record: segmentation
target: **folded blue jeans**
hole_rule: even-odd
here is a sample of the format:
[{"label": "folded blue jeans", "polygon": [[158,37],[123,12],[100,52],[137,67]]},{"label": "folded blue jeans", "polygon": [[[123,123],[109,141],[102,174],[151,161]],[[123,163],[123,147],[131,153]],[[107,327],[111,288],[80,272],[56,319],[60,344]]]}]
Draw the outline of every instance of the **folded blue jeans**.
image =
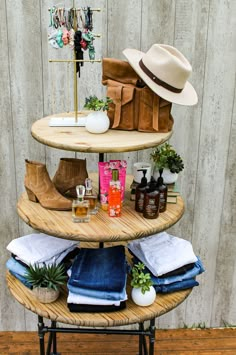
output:
[{"label": "folded blue jeans", "polygon": [[117,301],[123,300],[127,297],[126,290],[126,283],[123,288],[120,292],[118,292],[107,290],[100,291],[100,290],[82,288],[69,285],[68,283],[67,285],[68,289],[72,292],[76,294],[79,294],[85,296],[101,299]]},{"label": "folded blue jeans", "polygon": [[[73,292],[88,296],[109,299],[121,299],[124,294],[124,290],[126,283],[126,261],[124,247],[125,246],[120,245],[111,247],[95,249],[81,248],[72,265],[71,271],[71,275],[68,282],[68,288]],[[103,295],[109,297],[109,293],[112,293],[114,297],[119,297],[117,298],[107,298]]]},{"label": "folded blue jeans", "polygon": [[193,279],[188,279],[183,281],[177,282],[167,285],[154,285],[154,287],[156,291],[156,293],[169,293],[177,291],[186,289],[191,288],[195,286],[198,286],[199,284],[196,280],[192,278]]},{"label": "folded blue jeans", "polygon": [[11,258],[7,260],[6,264],[6,268],[11,271],[20,275],[24,277],[26,275],[28,268],[27,266],[24,266],[15,259],[12,256]]},{"label": "folded blue jeans", "polygon": [[33,288],[31,283],[28,282],[25,277],[22,276],[18,274],[13,271],[9,270],[10,273],[16,278],[24,285],[28,288],[31,289]]},{"label": "folded blue jeans", "polygon": [[[167,285],[185,280],[191,279],[204,272],[205,270],[201,261],[199,257],[196,258],[199,259],[195,262],[193,268],[185,272],[185,273],[173,276],[165,277],[160,278],[153,275],[149,269],[146,266],[144,271],[147,273],[149,272],[150,273],[153,284],[154,285]],[[134,264],[135,264],[141,261],[135,257],[133,259]]]}]

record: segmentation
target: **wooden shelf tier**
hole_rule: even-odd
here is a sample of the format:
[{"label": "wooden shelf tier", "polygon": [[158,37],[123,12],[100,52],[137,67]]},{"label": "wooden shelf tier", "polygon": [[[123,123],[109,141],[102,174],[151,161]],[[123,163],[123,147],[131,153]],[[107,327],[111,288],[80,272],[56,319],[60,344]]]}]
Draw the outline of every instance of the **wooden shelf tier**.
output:
[{"label": "wooden shelf tier", "polygon": [[11,293],[16,300],[26,308],[36,314],[54,321],[72,325],[95,327],[106,327],[119,326],[140,323],[162,315],[168,312],[176,307],[180,304],[187,298],[191,291],[191,289],[176,292],[169,294],[157,294],[156,301],[151,306],[143,307],[138,306],[133,303],[130,297],[131,287],[127,285],[128,300],[126,309],[117,312],[95,313],[71,313],[67,306],[67,289],[63,290],[58,300],[49,304],[43,304],[36,300],[31,290],[26,287],[8,272],[6,277],[8,286]]},{"label": "wooden shelf tier", "polygon": [[[166,212],[159,214],[158,219],[145,219],[141,213],[137,213],[134,208],[134,201],[129,201],[130,191],[130,185],[132,181],[132,176],[128,175],[126,179],[126,198],[122,210],[122,214],[120,218],[109,217],[107,211],[104,211],[100,208],[97,215],[92,215],[89,223],[76,223],[72,222],[72,211],[56,211],[45,209],[38,203],[29,201],[27,194],[23,193],[18,202],[17,209],[19,215],[25,223],[31,226],[32,228],[47,234],[62,238],[88,242],[113,242],[133,240],[139,238],[157,233],[166,230],[177,222],[182,216],[184,212],[184,203],[182,198],[178,195],[176,204],[167,204],[167,208]],[[98,181],[97,174],[91,174],[94,183]]]},{"label": "wooden shelf tier", "polygon": [[103,134],[91,134],[83,127],[49,127],[49,122],[52,117],[71,117],[75,115],[73,113],[63,113],[43,118],[36,121],[32,126],[31,133],[34,138],[41,143],[54,148],[76,152],[97,153],[127,152],[141,150],[154,147],[167,141],[172,136],[172,131],[165,133],[145,133],[136,131],[132,131],[110,130]]}]

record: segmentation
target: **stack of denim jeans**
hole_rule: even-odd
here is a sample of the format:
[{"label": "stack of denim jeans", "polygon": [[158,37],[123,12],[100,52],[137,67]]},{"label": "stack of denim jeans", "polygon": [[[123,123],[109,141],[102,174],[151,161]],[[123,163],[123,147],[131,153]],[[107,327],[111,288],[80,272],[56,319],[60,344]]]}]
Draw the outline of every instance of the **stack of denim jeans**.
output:
[{"label": "stack of denim jeans", "polygon": [[9,271],[13,275],[27,287],[32,288],[30,283],[26,279],[27,270],[30,265],[36,265],[40,266],[53,264],[57,265],[61,263],[68,267],[70,266],[69,260],[77,255],[78,251],[78,242],[65,240],[41,233],[37,234],[30,234],[13,240],[8,244],[7,249],[12,254],[11,258],[7,261],[6,266]]},{"label": "stack of denim jeans", "polygon": [[168,293],[198,286],[199,284],[196,280],[196,276],[205,271],[200,258],[194,254],[191,243],[181,238],[176,237],[164,232],[137,240],[128,243],[128,248],[133,256],[133,262],[135,264],[141,261],[145,266],[145,271],[150,273],[154,287],[157,293]]},{"label": "stack of denim jeans", "polygon": [[126,288],[127,266],[124,247],[121,245],[104,248],[93,249],[87,248],[81,248],[74,261],[70,270],[68,284],[69,293],[67,301],[68,307],[71,312],[106,312],[119,310],[125,308],[127,299]]}]

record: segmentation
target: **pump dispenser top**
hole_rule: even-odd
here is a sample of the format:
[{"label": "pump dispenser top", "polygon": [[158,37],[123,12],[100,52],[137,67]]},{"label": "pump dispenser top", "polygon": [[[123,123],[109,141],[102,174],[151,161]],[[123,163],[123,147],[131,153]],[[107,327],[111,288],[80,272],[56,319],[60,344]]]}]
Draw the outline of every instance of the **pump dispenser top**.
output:
[{"label": "pump dispenser top", "polygon": [[142,171],[143,173],[143,178],[142,176],[141,182],[138,187],[139,187],[143,186],[141,187],[147,186],[147,178],[146,177],[147,169],[140,169],[137,171]]}]

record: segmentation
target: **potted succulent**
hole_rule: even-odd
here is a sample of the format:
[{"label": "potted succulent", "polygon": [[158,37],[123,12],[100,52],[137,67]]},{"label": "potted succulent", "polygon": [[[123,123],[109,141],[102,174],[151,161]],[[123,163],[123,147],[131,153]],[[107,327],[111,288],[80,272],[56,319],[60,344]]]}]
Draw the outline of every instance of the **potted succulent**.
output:
[{"label": "potted succulent", "polygon": [[158,178],[160,173],[162,173],[162,176],[166,184],[170,184],[176,182],[179,172],[181,172],[184,168],[184,166],[182,158],[177,153],[173,147],[173,146],[168,143],[166,143],[162,145],[155,148],[150,155],[150,156],[154,163],[154,178],[156,179]]},{"label": "potted succulent", "polygon": [[156,292],[153,286],[150,273],[146,273],[144,272],[145,268],[144,264],[140,262],[139,262],[133,266],[131,272],[132,276],[131,285],[133,287],[131,292],[131,296],[134,302],[135,303],[140,306],[148,306],[152,304],[155,300],[156,296]]},{"label": "potted succulent", "polygon": [[85,103],[84,108],[94,111],[87,116],[86,125],[86,129],[91,133],[102,133],[106,132],[109,128],[110,122],[108,117],[105,111],[107,112],[109,104],[113,101],[108,97],[107,96],[105,100],[101,99],[98,99],[96,95],[92,96],[89,96],[89,97],[85,99]]},{"label": "potted succulent", "polygon": [[35,265],[30,265],[28,270],[26,276],[27,281],[30,282],[33,287],[32,291],[35,296],[40,302],[45,303],[50,303],[54,301],[59,297],[60,291],[60,286],[66,283],[67,278],[63,264],[58,265],[54,264],[48,265],[44,264],[42,267]]}]

